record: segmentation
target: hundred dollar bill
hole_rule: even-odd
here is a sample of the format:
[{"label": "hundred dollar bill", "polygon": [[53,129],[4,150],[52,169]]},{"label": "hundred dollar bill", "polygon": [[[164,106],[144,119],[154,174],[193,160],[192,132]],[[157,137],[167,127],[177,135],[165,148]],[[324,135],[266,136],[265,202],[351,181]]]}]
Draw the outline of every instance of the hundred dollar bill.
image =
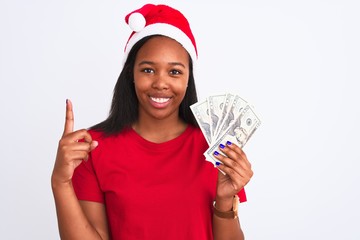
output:
[{"label": "hundred dollar bill", "polygon": [[214,142],[212,144],[204,153],[206,159],[211,162],[221,162],[214,157],[213,153],[217,150],[220,154],[224,154],[218,150],[221,143],[225,145],[229,141],[236,144],[241,148],[243,148],[253,134],[260,125],[261,121],[255,113],[253,109],[250,105],[247,105],[242,112],[221,136]]},{"label": "hundred dollar bill", "polygon": [[214,134],[219,122],[221,119],[221,114],[224,106],[224,102],[226,97],[226,94],[220,94],[218,95],[213,95],[208,97],[207,99],[208,103],[208,107],[210,111],[210,116],[211,122],[210,126],[211,126],[212,139],[214,139]]},{"label": "hundred dollar bill", "polygon": [[223,119],[220,126],[218,126],[218,129],[216,133],[215,138],[222,135],[225,131],[232,123],[241,113],[247,105],[249,103],[237,95],[236,94],[233,100],[228,108],[226,115]]},{"label": "hundred dollar bill", "polygon": [[195,118],[207,142],[210,145],[212,138],[211,129],[210,125],[211,121],[209,113],[208,104],[206,99],[204,100],[196,103],[190,106],[191,111],[192,111]]},{"label": "hundred dollar bill", "polygon": [[214,137],[213,137],[215,140],[217,135],[218,137],[218,132],[221,125],[222,125],[223,121],[228,113],[232,102],[235,96],[234,94],[228,93],[227,93],[225,97],[224,103],[222,109],[221,116],[218,124],[213,134]]}]

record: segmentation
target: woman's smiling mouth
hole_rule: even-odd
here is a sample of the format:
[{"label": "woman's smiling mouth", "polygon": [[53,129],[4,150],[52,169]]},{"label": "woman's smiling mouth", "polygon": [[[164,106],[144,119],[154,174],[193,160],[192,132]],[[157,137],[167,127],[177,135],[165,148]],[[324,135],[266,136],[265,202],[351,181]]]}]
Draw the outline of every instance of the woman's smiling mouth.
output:
[{"label": "woman's smiling mouth", "polygon": [[169,97],[150,97],[152,106],[156,108],[163,108],[167,106],[171,98]]},{"label": "woman's smiling mouth", "polygon": [[165,103],[169,101],[171,99],[169,98],[162,98],[150,97],[152,101],[156,102],[157,103]]}]

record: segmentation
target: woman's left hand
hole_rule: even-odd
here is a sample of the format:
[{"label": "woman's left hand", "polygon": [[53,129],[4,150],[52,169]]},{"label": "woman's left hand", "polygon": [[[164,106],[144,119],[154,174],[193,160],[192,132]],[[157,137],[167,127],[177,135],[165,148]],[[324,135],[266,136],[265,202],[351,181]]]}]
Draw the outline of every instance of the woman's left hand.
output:
[{"label": "woman's left hand", "polygon": [[218,149],[226,155],[226,157],[218,152],[213,154],[217,159],[223,163],[223,164],[218,165],[218,169],[224,172],[226,175],[220,173],[218,174],[217,187],[216,200],[231,200],[250,180],[253,175],[250,162],[248,160],[246,155],[242,149],[235,144],[227,141],[226,145],[221,144]]}]

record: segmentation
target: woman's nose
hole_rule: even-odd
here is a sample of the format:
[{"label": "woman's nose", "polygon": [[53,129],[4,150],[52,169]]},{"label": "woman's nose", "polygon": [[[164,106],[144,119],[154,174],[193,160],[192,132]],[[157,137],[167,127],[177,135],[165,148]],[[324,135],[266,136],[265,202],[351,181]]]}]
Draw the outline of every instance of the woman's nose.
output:
[{"label": "woman's nose", "polygon": [[152,86],[153,88],[161,90],[166,89],[170,88],[169,87],[168,82],[168,76],[166,74],[162,73],[158,74],[157,73],[154,77],[154,80]]}]

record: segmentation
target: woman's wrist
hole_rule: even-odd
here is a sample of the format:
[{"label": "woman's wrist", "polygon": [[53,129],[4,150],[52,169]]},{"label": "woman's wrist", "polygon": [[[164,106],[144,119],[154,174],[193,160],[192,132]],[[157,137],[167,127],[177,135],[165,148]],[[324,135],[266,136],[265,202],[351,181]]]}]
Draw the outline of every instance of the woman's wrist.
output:
[{"label": "woman's wrist", "polygon": [[65,181],[60,181],[53,175],[51,178],[51,186],[53,190],[58,189],[63,189],[72,188],[72,183],[71,179],[70,181],[63,182]]},{"label": "woman's wrist", "polygon": [[227,199],[224,203],[224,201],[220,201],[220,209],[217,205],[216,201],[214,201],[213,206],[213,211],[214,215],[220,218],[231,219],[236,219],[238,216],[238,207],[239,199],[237,195],[236,194],[233,198],[232,196],[232,202],[231,207],[229,210],[228,201]]},{"label": "woman's wrist", "polygon": [[226,211],[231,211],[233,206],[233,197],[228,198],[224,198],[216,197],[215,202],[215,206],[219,211],[228,212]]}]

